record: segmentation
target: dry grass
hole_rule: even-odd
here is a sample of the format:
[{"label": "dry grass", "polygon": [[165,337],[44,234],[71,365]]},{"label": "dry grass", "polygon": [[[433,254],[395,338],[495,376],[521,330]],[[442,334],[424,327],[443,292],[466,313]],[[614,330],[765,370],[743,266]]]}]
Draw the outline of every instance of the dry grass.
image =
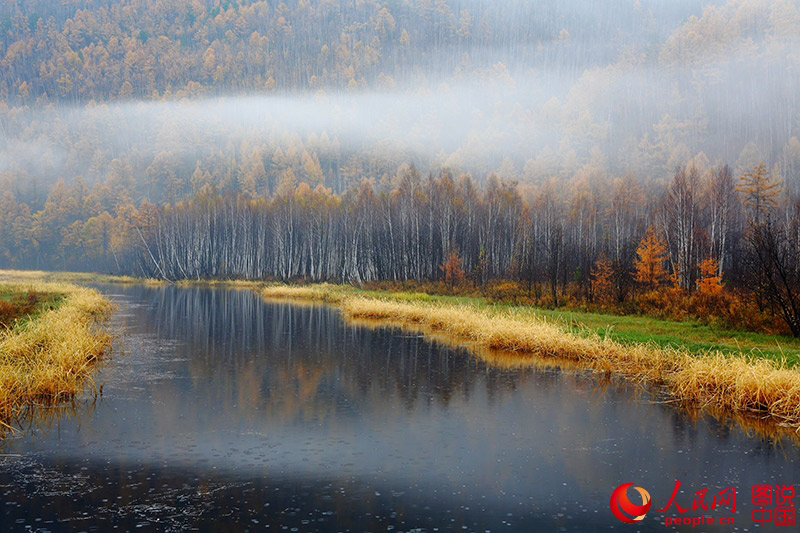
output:
[{"label": "dry grass", "polygon": [[174,283],[178,286],[183,287],[226,288],[248,290],[257,290],[265,286],[265,283],[260,281],[240,280],[229,280],[221,279],[219,280],[179,280]]},{"label": "dry grass", "polygon": [[306,286],[298,286],[276,285],[264,287],[261,291],[262,296],[269,299],[288,299],[301,301],[304,300],[308,301],[311,300],[321,301],[329,303],[339,303],[347,298],[346,291],[335,285],[325,283]]},{"label": "dry grass", "polygon": [[[459,338],[442,332],[438,332],[422,324],[416,323],[395,323],[387,324],[387,320],[346,316],[347,324],[356,327],[375,329],[385,328],[389,325],[399,327],[404,333],[424,335],[428,340],[451,349],[464,349],[471,355],[494,367],[511,370],[522,369],[535,369],[545,371],[555,369],[559,370],[574,371],[586,370],[585,366],[574,360],[561,357],[549,357],[521,356],[521,354],[498,349],[489,348],[467,339]],[[297,300],[293,305],[321,305],[316,303]]]},{"label": "dry grass", "polygon": [[180,287],[202,287],[256,290],[264,287],[267,283],[260,281],[215,279],[191,280],[193,279],[178,280],[173,282],[161,279],[149,278],[140,278],[129,276],[118,276],[93,273],[72,272],[27,271],[21,270],[0,270],[0,281],[14,281],[84,283],[100,283],[133,284],[151,286],[163,286],[175,284]]},{"label": "dry grass", "polygon": [[160,280],[136,278],[129,276],[117,276],[92,273],[72,272],[57,272],[25,270],[0,270],[0,280],[9,281],[52,282],[64,282],[69,283],[82,282],[113,283],[128,284],[151,283],[158,284],[167,283]]},{"label": "dry grass", "polygon": [[[269,298],[316,299],[338,304],[347,320],[368,320],[415,328],[430,334],[444,335],[483,349],[515,354],[520,363],[538,357],[562,362],[574,361],[582,367],[610,375],[621,375],[632,381],[663,387],[672,402],[694,409],[703,409],[716,414],[725,413],[730,416],[753,415],[786,426],[800,428],[800,372],[770,360],[711,352],[701,356],[683,350],[661,347],[651,344],[628,345],[595,335],[589,337],[573,335],[560,326],[528,315],[524,316],[501,310],[482,309],[473,306],[431,302],[409,302],[393,299],[348,295],[347,291],[333,286],[283,287],[266,288],[261,293]],[[511,365],[510,357],[502,356],[505,365]]]},{"label": "dry grass", "polygon": [[88,385],[92,388],[91,369],[111,347],[111,336],[97,325],[106,317],[112,306],[97,291],[66,284],[38,283],[32,286],[28,284],[2,284],[5,289],[23,291],[33,289],[40,291],[65,295],[64,301],[57,308],[45,311],[36,318],[0,332],[0,425],[8,429],[21,412],[32,405],[52,405],[73,398]]}]

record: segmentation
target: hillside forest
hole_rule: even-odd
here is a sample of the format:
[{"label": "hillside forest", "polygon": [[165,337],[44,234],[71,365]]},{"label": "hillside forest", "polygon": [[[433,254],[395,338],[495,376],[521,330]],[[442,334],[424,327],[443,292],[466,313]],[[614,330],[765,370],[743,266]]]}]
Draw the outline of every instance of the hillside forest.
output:
[{"label": "hillside forest", "polygon": [[610,0],[606,2],[507,0],[157,0],[10,0],[0,7],[0,268],[82,270],[177,280],[218,278],[342,282],[382,286],[426,287],[444,293],[484,293],[497,300],[705,320],[753,330],[800,334],[800,1]]}]

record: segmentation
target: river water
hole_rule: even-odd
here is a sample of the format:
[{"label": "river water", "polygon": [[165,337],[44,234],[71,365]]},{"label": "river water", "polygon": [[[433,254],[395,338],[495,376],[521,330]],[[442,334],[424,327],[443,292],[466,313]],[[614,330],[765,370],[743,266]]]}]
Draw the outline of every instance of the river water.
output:
[{"label": "river water", "polygon": [[[602,531],[664,531],[667,517],[733,518],[733,525],[677,528],[689,531],[798,530],[753,522],[752,487],[758,484],[800,486],[800,455],[795,444],[772,442],[702,417],[698,421],[624,384],[603,382],[586,373],[542,367],[501,368],[469,353],[408,332],[346,324],[336,310],[323,306],[265,302],[250,291],[177,287],[99,286],[118,306],[111,323],[119,334],[112,360],[99,371],[102,396],[38,415],[25,432],[4,441],[0,450],[0,531]],[[631,481],[652,495],[653,508],[639,524],[623,526],[610,511],[610,495],[617,486]],[[708,489],[707,503],[730,486],[736,489],[737,509],[691,510],[695,492]],[[681,515],[673,505],[663,513],[678,480],[681,485],[674,502],[689,511]]]}]

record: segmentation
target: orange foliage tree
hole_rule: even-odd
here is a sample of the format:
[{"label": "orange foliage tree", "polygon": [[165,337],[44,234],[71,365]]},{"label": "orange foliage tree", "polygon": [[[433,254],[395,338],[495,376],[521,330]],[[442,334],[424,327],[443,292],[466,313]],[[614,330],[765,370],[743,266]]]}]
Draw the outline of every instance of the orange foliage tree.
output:
[{"label": "orange foliage tree", "polygon": [[655,288],[667,279],[668,274],[663,265],[667,258],[667,253],[666,246],[662,239],[658,236],[652,227],[649,227],[637,250],[638,258],[634,264],[635,270],[635,281],[649,288]]},{"label": "orange foliage tree", "polygon": [[720,295],[722,291],[722,276],[719,270],[718,262],[713,258],[707,258],[698,265],[700,272],[700,279],[696,282],[697,286],[698,294],[702,296],[712,297]]},{"label": "orange foliage tree", "polygon": [[444,264],[439,267],[444,273],[446,283],[453,287],[462,283],[465,278],[465,273],[462,267],[462,260],[456,250],[453,250],[448,256]]},{"label": "orange foliage tree", "polygon": [[613,278],[614,272],[612,263],[605,254],[601,254],[594,266],[591,272],[593,297],[599,303],[606,304],[611,302],[613,297]]}]

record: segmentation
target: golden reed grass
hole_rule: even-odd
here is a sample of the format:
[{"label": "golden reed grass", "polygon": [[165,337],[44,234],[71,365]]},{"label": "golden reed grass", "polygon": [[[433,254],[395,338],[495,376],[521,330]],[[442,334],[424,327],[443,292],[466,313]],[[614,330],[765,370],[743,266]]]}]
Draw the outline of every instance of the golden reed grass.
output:
[{"label": "golden reed grass", "polygon": [[44,282],[64,282],[68,283],[83,282],[87,282],[131,284],[137,284],[145,282],[150,283],[166,283],[159,280],[135,278],[128,276],[118,276],[78,272],[57,272],[26,270],[0,270],[0,280],[7,281],[27,281],[35,283]]},{"label": "golden reed grass", "polygon": [[110,313],[111,305],[97,291],[66,284],[40,283],[2,283],[3,289],[11,291],[26,291],[32,289],[43,292],[65,294],[65,299],[57,308],[45,311],[35,318],[0,332],[0,425],[9,430],[11,422],[25,409],[33,405],[52,405],[73,398],[87,386],[94,387],[91,377],[91,369],[111,348],[111,335],[98,325]]},{"label": "golden reed grass", "polygon": [[[438,332],[422,324],[400,324],[392,323],[391,325],[400,328],[403,332],[418,335],[423,335],[428,340],[454,350],[463,349],[473,356],[491,366],[508,370],[525,369],[533,369],[545,371],[556,369],[561,370],[573,371],[586,370],[585,366],[574,360],[557,357],[546,357],[522,356],[518,353],[485,347],[467,339],[460,339],[442,332]],[[362,328],[379,329],[388,327],[386,320],[346,316],[348,325]],[[310,303],[297,300],[292,305],[323,305],[318,303]],[[282,300],[267,298],[267,301],[279,302]]]},{"label": "golden reed grass", "polygon": [[317,299],[338,305],[347,319],[371,320],[403,326],[423,327],[423,331],[445,335],[484,348],[512,353],[523,359],[535,356],[562,361],[574,361],[584,368],[608,374],[622,375],[633,382],[662,386],[674,402],[696,409],[704,409],[714,413],[727,413],[732,416],[751,415],[785,426],[800,428],[800,373],[769,360],[743,356],[727,356],[719,352],[696,355],[680,349],[665,348],[649,344],[628,345],[597,336],[576,336],[554,324],[529,316],[515,316],[511,313],[474,307],[422,302],[410,302],[379,298],[347,295],[347,291],[334,286],[280,287],[263,288],[262,295],[272,298]]},{"label": "golden reed grass", "polygon": [[277,299],[291,299],[301,301],[321,301],[331,303],[338,303],[345,299],[347,296],[342,288],[331,284],[323,283],[306,286],[297,286],[277,285],[267,286],[261,290],[261,295],[266,298]]}]

